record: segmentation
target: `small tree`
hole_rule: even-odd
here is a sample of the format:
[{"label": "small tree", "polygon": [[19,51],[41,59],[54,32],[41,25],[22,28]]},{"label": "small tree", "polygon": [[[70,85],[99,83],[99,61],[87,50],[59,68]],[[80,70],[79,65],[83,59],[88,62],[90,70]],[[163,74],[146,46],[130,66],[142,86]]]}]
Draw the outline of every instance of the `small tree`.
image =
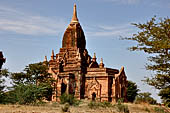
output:
[{"label": "small tree", "polygon": [[23,72],[15,73],[10,74],[12,75],[11,78],[12,79],[14,84],[22,83],[25,84],[34,84],[38,85],[38,83],[43,83],[52,82],[52,80],[49,73],[47,72],[48,68],[46,64],[45,66],[44,64],[40,62],[41,63],[30,64],[27,66],[25,68]]},{"label": "small tree", "polygon": [[137,87],[136,83],[132,82],[133,81],[128,81],[127,94],[127,98],[128,102],[133,102],[134,101],[136,96],[137,96],[139,89]]},{"label": "small tree", "polygon": [[52,92],[52,85],[54,81],[51,77],[49,73],[46,71],[48,71],[48,67],[42,63],[36,63],[34,64],[30,64],[27,66],[26,67],[23,72],[16,73],[12,73],[11,76],[12,82],[13,80],[13,85],[12,90],[11,90],[5,94],[7,95],[6,101],[10,103],[28,104],[32,104],[38,102],[38,101],[42,101],[44,99],[51,100]]},{"label": "small tree", "polygon": [[143,92],[145,93],[140,93],[136,96],[135,101],[135,103],[142,103],[155,104],[157,103],[156,100],[151,97],[151,93],[147,92]]}]

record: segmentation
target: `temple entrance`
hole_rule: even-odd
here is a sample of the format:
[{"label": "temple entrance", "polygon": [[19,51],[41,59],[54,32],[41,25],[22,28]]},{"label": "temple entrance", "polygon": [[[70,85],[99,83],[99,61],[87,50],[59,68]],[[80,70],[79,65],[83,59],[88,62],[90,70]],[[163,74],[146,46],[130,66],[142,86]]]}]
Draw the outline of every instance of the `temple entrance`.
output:
[{"label": "temple entrance", "polygon": [[92,101],[95,101],[96,99],[96,93],[94,91],[92,94]]},{"label": "temple entrance", "polygon": [[61,85],[61,95],[66,92],[67,85],[63,83]]},{"label": "temple entrance", "polygon": [[121,88],[121,98],[124,98],[124,92],[125,88],[123,88],[125,87]]},{"label": "temple entrance", "polygon": [[70,94],[74,95],[75,93],[76,82],[75,81],[75,75],[73,74],[69,74],[70,78],[69,76],[69,94]]}]

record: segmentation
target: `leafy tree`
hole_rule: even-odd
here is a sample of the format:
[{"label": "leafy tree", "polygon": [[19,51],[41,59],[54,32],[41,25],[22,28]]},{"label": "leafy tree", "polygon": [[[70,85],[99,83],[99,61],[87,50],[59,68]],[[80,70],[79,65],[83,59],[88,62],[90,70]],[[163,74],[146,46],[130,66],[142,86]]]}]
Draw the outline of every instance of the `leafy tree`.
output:
[{"label": "leafy tree", "polygon": [[5,94],[7,98],[5,98],[5,102],[10,103],[27,104],[31,104],[36,103],[45,99],[47,100],[51,100],[52,92],[52,85],[54,81],[51,77],[51,75],[46,71],[48,71],[48,67],[42,63],[36,63],[34,64],[30,64],[27,66],[26,67],[23,72],[15,73],[11,73],[11,78],[13,82],[13,86],[10,91]]},{"label": "leafy tree", "polygon": [[[154,71],[154,76],[150,77],[147,77],[145,81],[150,85],[154,86],[156,88],[161,90],[168,89],[170,88],[170,20],[167,16],[167,18],[161,18],[157,20],[156,21],[156,17],[153,17],[151,20],[146,23],[142,24],[141,23],[137,24],[132,24],[141,30],[137,34],[133,34],[133,36],[129,38],[124,38],[124,39],[136,41],[137,43],[137,45],[129,48],[131,51],[135,51],[140,50],[138,51],[143,51],[146,53],[150,54],[150,56],[148,58],[149,63],[147,64],[146,65],[146,69]],[[167,97],[163,97],[165,98],[170,99],[168,96]],[[162,94],[159,95],[162,96]]]},{"label": "leafy tree", "polygon": [[44,64],[40,62],[41,63],[30,64],[27,66],[26,67],[23,72],[16,73],[12,73],[11,75],[11,79],[12,79],[14,84],[22,83],[25,84],[34,84],[38,85],[38,82],[41,83],[51,82],[52,78],[51,80],[50,74],[47,72],[48,68],[46,64],[45,66]]},{"label": "leafy tree", "polygon": [[132,82],[133,81],[128,81],[127,94],[127,98],[128,102],[133,102],[134,101],[136,96],[137,96],[139,89],[137,87],[136,83]]},{"label": "leafy tree", "polygon": [[145,93],[140,93],[136,96],[135,101],[135,103],[142,103],[155,104],[157,103],[156,100],[151,97],[151,93],[147,92],[143,92]]}]

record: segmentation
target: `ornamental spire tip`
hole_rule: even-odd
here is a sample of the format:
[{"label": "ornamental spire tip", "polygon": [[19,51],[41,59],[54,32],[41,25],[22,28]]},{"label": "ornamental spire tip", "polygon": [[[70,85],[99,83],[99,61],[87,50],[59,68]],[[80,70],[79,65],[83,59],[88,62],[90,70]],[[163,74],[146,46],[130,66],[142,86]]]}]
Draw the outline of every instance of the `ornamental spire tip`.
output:
[{"label": "ornamental spire tip", "polygon": [[71,22],[72,23],[78,23],[77,13],[76,4],[74,4],[73,15]]}]

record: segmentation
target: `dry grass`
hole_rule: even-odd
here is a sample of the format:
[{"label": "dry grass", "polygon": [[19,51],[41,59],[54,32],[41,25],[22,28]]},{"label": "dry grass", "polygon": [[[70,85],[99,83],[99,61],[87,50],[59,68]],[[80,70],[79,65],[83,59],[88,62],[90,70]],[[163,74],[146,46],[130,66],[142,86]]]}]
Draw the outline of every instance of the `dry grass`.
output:
[{"label": "dry grass", "polygon": [[[169,108],[162,106],[154,105],[150,105],[146,103],[137,104],[125,103],[127,104],[129,109],[131,112],[132,113],[170,113],[170,108]],[[163,108],[165,112],[156,111],[155,108],[157,108],[161,110],[163,110]]]},{"label": "dry grass", "polygon": [[44,106],[33,106],[19,105],[0,105],[0,113],[61,113],[61,110],[59,106],[48,106],[50,105]]},{"label": "dry grass", "polygon": [[[40,106],[35,106],[17,105],[0,105],[0,113],[63,113],[62,110],[63,105],[56,103],[50,103]],[[90,102],[84,101],[78,106],[71,106],[68,113],[119,113],[114,105],[112,106],[114,107],[104,108],[100,107],[91,109],[88,107],[88,103]],[[154,108],[156,107],[160,107],[161,106],[156,106],[145,104],[137,104],[125,103],[128,107],[130,111],[130,113],[164,113],[162,112],[155,112]],[[170,111],[170,109],[166,108],[167,109],[165,113],[170,113],[168,110]]]}]

